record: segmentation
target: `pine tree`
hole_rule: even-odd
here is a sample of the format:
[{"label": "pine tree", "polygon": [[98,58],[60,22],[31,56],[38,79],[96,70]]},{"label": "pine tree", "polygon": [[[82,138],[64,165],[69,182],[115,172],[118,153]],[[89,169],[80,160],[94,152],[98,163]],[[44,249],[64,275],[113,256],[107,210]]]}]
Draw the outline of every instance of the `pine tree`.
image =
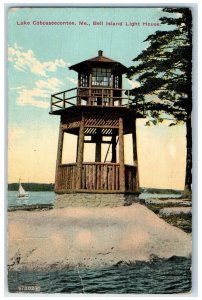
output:
[{"label": "pine tree", "polygon": [[172,26],[170,31],[157,31],[153,34],[148,36],[145,42],[149,42],[149,46],[139,55],[133,60],[135,64],[129,68],[128,75],[130,79],[134,77],[140,84],[140,86],[132,90],[133,99],[132,106],[138,110],[142,108],[140,104],[144,101],[144,107],[146,114],[153,120],[146,122],[148,126],[152,121],[155,125],[163,121],[163,119],[170,116],[173,121],[170,125],[175,125],[184,122],[186,125],[187,155],[186,172],[184,196],[191,196],[192,168],[192,134],[191,123],[192,101],[192,17],[190,8],[164,8],[163,11],[167,16],[160,18],[161,24],[166,24]]}]

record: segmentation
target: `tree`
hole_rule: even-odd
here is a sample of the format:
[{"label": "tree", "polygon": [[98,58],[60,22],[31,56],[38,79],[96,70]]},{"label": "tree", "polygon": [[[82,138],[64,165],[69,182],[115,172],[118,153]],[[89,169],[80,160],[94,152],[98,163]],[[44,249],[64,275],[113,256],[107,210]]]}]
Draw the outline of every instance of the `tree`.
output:
[{"label": "tree", "polygon": [[187,155],[186,172],[184,196],[191,196],[192,168],[192,134],[191,123],[192,101],[192,17],[190,8],[164,8],[162,11],[169,15],[160,18],[161,24],[166,24],[171,26],[171,30],[165,31],[157,31],[153,34],[149,35],[144,42],[148,42],[149,46],[139,55],[134,59],[135,65],[130,67],[127,75],[130,79],[134,77],[139,82],[140,86],[129,92],[134,96],[131,104],[137,111],[143,108],[140,104],[144,100],[144,107],[146,115],[153,119],[147,122],[147,126],[151,122],[157,124],[167,117],[171,117],[173,121],[170,126],[178,124],[182,122],[186,124]]}]

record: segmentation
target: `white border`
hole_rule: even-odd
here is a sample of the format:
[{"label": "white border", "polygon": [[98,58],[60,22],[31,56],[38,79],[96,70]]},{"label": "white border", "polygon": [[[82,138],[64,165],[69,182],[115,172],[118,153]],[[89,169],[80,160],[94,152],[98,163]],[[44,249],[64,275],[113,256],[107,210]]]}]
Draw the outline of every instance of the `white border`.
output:
[{"label": "white border", "polygon": [[[0,2],[0,38],[1,52],[0,59],[2,75],[6,77],[6,70],[4,74],[5,52],[6,46],[4,42],[6,35],[4,31],[4,23],[6,27],[6,13],[4,16],[4,5],[35,6],[106,6],[160,6],[164,5],[173,6],[185,6],[194,7],[198,6],[199,22],[196,26],[194,34],[198,35],[196,30],[202,28],[201,20],[202,18],[201,14],[202,2],[198,1],[167,1],[163,0],[159,1],[147,1],[143,3],[139,1],[131,0],[127,0],[126,2],[118,1],[104,1],[100,0],[94,1],[62,1],[58,3],[55,1],[43,1],[43,4],[40,0],[30,1],[17,1],[13,0]],[[198,94],[198,104],[194,103],[193,122],[194,134],[193,132],[194,160],[194,178],[193,182],[194,186],[194,225],[193,241],[196,246],[198,241],[198,253],[201,253],[201,218],[199,214],[198,223],[199,232],[197,232],[197,212],[201,213],[201,193],[198,188],[198,185],[202,185],[202,172],[200,168],[202,166],[201,155],[202,151],[201,146],[201,138],[198,134],[202,126],[201,122],[202,118],[201,100],[199,96],[201,91],[201,76],[198,77],[199,87],[197,84],[197,67],[202,65],[201,57],[199,57],[197,62],[197,46],[194,50],[194,62],[195,66],[194,71],[194,81],[195,79],[194,92],[196,98]],[[2,215],[0,219],[0,225],[2,229],[1,233],[2,241],[5,240],[6,224],[4,198],[4,192],[7,180],[5,176],[6,166],[6,157],[7,153],[6,144],[6,125],[5,121],[7,117],[5,113],[6,101],[3,102],[5,91],[4,87],[5,83],[2,79],[0,91],[1,92],[0,129],[0,139],[1,153],[4,155],[0,155],[0,169],[1,175],[0,180],[0,207]],[[195,272],[193,276],[194,281],[192,294],[189,296],[183,295],[163,296],[169,299],[178,298],[185,298],[202,297],[202,284],[200,284],[202,277],[201,271],[202,261],[200,255],[197,259],[197,249],[194,249],[193,256],[194,263],[193,270]],[[1,270],[0,287],[0,294],[1,298],[7,297],[11,298],[30,298],[39,296],[45,298],[53,297],[57,299],[61,297],[73,297],[77,299],[81,299],[81,297],[68,295],[29,295],[17,295],[5,293],[4,274],[5,267],[4,252],[4,248],[1,243],[1,255],[0,253],[2,272]],[[134,296],[115,296],[124,299],[130,297],[138,299],[142,298],[155,299],[162,296],[157,295],[149,297],[134,294]],[[202,52],[200,39],[198,42],[198,56]],[[198,278],[199,278],[198,295],[197,294],[197,264],[199,269]],[[97,295],[88,295],[87,298],[102,297]],[[103,295],[105,299],[110,299],[114,296]],[[198,37],[195,37],[195,46],[197,44]],[[195,203],[197,200],[198,196],[198,204]],[[198,36],[201,36],[199,32]]]}]

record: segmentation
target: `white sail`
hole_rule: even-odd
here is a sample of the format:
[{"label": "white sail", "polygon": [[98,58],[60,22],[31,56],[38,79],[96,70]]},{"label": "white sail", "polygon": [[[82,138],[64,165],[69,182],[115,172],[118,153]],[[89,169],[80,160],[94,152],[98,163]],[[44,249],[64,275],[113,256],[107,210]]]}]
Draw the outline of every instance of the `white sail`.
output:
[{"label": "white sail", "polygon": [[21,184],[21,182],[19,182],[19,187],[17,195],[18,198],[25,198],[29,197],[29,193],[25,191]]},{"label": "white sail", "polygon": [[26,195],[26,192],[22,186],[20,182],[19,191],[19,195],[23,196]]}]

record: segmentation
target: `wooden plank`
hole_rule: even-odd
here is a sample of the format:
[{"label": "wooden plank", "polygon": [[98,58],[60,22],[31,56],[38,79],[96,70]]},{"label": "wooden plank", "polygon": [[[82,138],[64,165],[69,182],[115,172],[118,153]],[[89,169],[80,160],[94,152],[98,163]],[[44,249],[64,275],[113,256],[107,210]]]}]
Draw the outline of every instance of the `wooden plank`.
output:
[{"label": "wooden plank", "polygon": [[62,128],[62,122],[60,122],[59,130],[58,143],[57,155],[56,166],[55,184],[56,187],[55,187],[57,190],[57,185],[58,185],[60,180],[59,177],[60,175],[59,170],[59,166],[62,162],[62,158],[63,144],[64,136],[64,132]]},{"label": "wooden plank", "polygon": [[82,172],[81,176],[82,180],[81,181],[81,188],[84,189],[85,189],[85,167],[86,166],[82,165],[82,170],[81,174]]},{"label": "wooden plank", "polygon": [[68,175],[67,179],[68,185],[68,189],[72,189],[72,167],[71,165],[68,169]]},{"label": "wooden plank", "polygon": [[93,169],[93,164],[91,167],[91,189],[94,189],[94,176],[93,178],[94,174]]},{"label": "wooden plank", "polygon": [[103,190],[103,164],[101,164],[100,167],[100,189]]},{"label": "wooden plank", "polygon": [[80,123],[79,138],[78,154],[77,167],[77,183],[76,188],[79,189],[81,188],[81,179],[82,167],[83,159],[84,143],[84,122],[85,120],[83,115]]},{"label": "wooden plank", "polygon": [[64,174],[64,168],[62,168],[62,186],[64,186],[67,190],[68,188],[68,174],[69,172],[67,167],[66,171],[66,174]]},{"label": "wooden plank", "polygon": [[[63,107],[58,105],[54,103],[53,102],[53,106],[55,106],[59,108],[63,109]],[[63,101],[58,101],[61,102],[62,102]],[[61,104],[62,104],[63,103],[61,103]]]},{"label": "wooden plank", "polygon": [[101,169],[100,165],[94,165],[96,166],[97,174],[97,181],[96,190],[99,190],[101,185],[100,182],[101,178],[101,174],[100,167]]},{"label": "wooden plank", "polygon": [[116,169],[116,190],[119,190],[119,166],[117,166]]},{"label": "wooden plank", "polygon": [[68,185],[68,189],[72,189],[72,167],[71,165],[68,169],[68,174],[67,179]]},{"label": "wooden plank", "polygon": [[93,165],[91,165],[90,168],[90,189],[93,189]]},{"label": "wooden plank", "polygon": [[[61,102],[62,101],[63,103],[63,98],[64,97],[60,98],[54,95],[52,95],[52,99],[53,98],[60,100],[61,101],[55,101],[54,104],[57,103]],[[62,95],[63,97],[63,94]]]},{"label": "wooden plank", "polygon": [[115,129],[113,128],[117,129],[118,128],[118,124],[116,125],[112,125],[114,126],[110,125],[112,126],[108,125],[99,125],[95,124],[95,125],[88,124],[88,126],[86,123],[85,128],[96,128],[111,129]]},{"label": "wooden plank", "polygon": [[97,184],[97,174],[96,165],[93,165],[93,189],[96,190]]},{"label": "wooden plank", "polygon": [[108,188],[108,166],[106,165],[104,165],[104,189],[107,190]]},{"label": "wooden plank", "polygon": [[109,171],[108,180],[108,189],[111,190],[112,190],[112,186],[113,174],[113,166],[108,166]]},{"label": "wooden plank", "polygon": [[51,96],[54,96],[68,92],[75,90],[77,90],[77,88],[74,88],[67,90],[57,93],[56,93]]},{"label": "wooden plank", "polygon": [[120,177],[120,189],[121,191],[125,191],[125,174],[124,157],[124,143],[123,126],[123,118],[121,117],[119,117],[119,159],[120,169],[119,173]]},{"label": "wooden plank", "polygon": [[112,165],[112,190],[116,189],[115,188],[115,165]]},{"label": "wooden plank", "polygon": [[[92,141],[86,140],[85,139],[84,143],[95,143],[95,141],[91,140]],[[112,142],[110,141],[102,141],[102,144],[110,144]]]},{"label": "wooden plank", "polygon": [[89,165],[86,165],[86,189],[89,190],[90,189],[89,182]]},{"label": "wooden plank", "polygon": [[116,161],[116,134],[113,133],[111,142],[112,144],[112,160],[111,160],[114,164]]},{"label": "wooden plank", "polygon": [[71,180],[71,188],[74,189],[75,187],[74,188],[74,183],[75,169],[73,165],[72,168],[72,178],[70,178]]},{"label": "wooden plank", "polygon": [[89,189],[92,189],[92,165],[89,165],[88,168],[89,184]]},{"label": "wooden plank", "polygon": [[138,164],[137,149],[136,134],[136,121],[135,123],[134,130],[132,134],[133,146],[133,163],[136,168],[135,183],[136,187],[135,188],[136,191],[139,191],[139,173]]},{"label": "wooden plank", "polygon": [[75,183],[76,181],[75,182],[76,172],[76,168],[77,167],[73,166],[73,189],[77,188],[76,187]]}]

